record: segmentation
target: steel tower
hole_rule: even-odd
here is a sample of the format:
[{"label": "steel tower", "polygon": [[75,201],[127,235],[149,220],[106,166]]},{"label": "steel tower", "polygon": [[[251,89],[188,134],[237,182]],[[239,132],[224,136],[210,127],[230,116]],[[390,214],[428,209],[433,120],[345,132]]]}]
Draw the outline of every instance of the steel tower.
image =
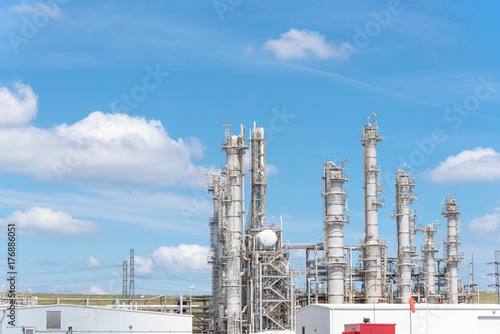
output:
[{"label": "steel tower", "polygon": [[379,182],[380,167],[377,164],[377,143],[382,140],[382,135],[378,134],[377,122],[373,121],[364,125],[363,133],[360,139],[364,149],[364,198],[365,220],[365,235],[362,247],[363,249],[363,265],[365,290],[367,303],[377,303],[383,296],[383,287],[382,268],[381,258],[383,245],[379,242],[378,227],[378,208],[384,205],[383,201],[379,196],[383,190]]},{"label": "steel tower", "polygon": [[415,186],[415,182],[410,177],[410,167],[407,173],[401,169],[396,172],[396,207],[392,215],[397,221],[397,243],[398,247],[397,258],[397,267],[398,271],[397,280],[397,285],[399,289],[400,302],[404,303],[408,303],[411,296],[411,281],[412,267],[415,265],[412,260],[412,257],[416,256],[416,251],[412,244],[412,240],[415,233],[415,215],[414,211],[410,209],[410,205],[416,198],[412,190]]},{"label": "steel tower", "polygon": [[344,188],[344,184],[348,182],[348,178],[344,171],[344,162],[337,166],[334,162],[326,162],[323,167],[323,178],[324,186],[322,194],[324,198],[324,239],[325,259],[324,263],[327,269],[328,288],[328,304],[342,304],[344,301],[344,290],[345,270],[346,264],[344,256],[344,242],[343,227],[349,220],[347,205],[347,189]]}]

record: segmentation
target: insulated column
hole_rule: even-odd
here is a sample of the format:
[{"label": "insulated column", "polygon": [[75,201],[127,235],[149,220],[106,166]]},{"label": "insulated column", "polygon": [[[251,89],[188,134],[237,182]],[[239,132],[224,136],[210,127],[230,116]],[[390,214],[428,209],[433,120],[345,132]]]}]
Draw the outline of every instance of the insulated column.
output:
[{"label": "insulated column", "polygon": [[344,283],[345,269],[343,233],[343,224],[348,223],[347,202],[346,204],[347,192],[343,185],[349,181],[344,171],[343,163],[339,166],[332,162],[325,162],[323,169],[324,190],[322,194],[324,198],[324,220],[325,242],[325,266],[327,267],[328,287],[328,304],[342,304],[344,300]]},{"label": "insulated column", "polygon": [[242,314],[241,277],[242,223],[242,189],[244,170],[244,163],[243,157],[245,153],[244,136],[244,127],[239,137],[229,133],[222,147],[226,152],[227,157],[226,174],[227,179],[226,184],[228,194],[227,215],[230,243],[229,257],[226,270],[227,288],[227,326],[228,334],[241,334],[241,328]]},{"label": "insulated column", "polygon": [[437,231],[429,224],[423,231],[425,240],[426,242],[424,246],[422,246],[422,252],[424,255],[425,279],[425,296],[429,304],[435,304],[435,253],[438,252],[437,246],[434,243],[434,235]]},{"label": "insulated column", "polygon": [[410,204],[415,200],[412,190],[415,185],[414,181],[410,179],[410,171],[408,168],[408,173],[400,169],[396,173],[396,208],[393,214],[397,221],[397,239],[398,245],[397,262],[398,278],[397,282],[400,298],[402,303],[408,303],[411,296],[411,278],[412,262],[411,257],[416,255],[412,245],[412,238],[415,232],[414,225],[414,220],[415,216],[410,208]]},{"label": "insulated column", "polygon": [[447,199],[444,200],[444,205],[442,213],[443,216],[447,217],[447,237],[445,241],[446,256],[445,260],[447,263],[448,271],[446,275],[448,304],[458,304],[458,265],[462,258],[458,252],[458,245],[460,244],[459,237],[459,224],[460,210],[457,205],[457,201],[449,195]]},{"label": "insulated column", "polygon": [[364,124],[363,134],[360,140],[364,149],[364,198],[365,220],[365,236],[363,244],[363,265],[365,290],[367,303],[376,303],[383,297],[382,286],[381,251],[382,246],[379,241],[378,230],[378,207],[384,205],[378,196],[381,191],[378,181],[378,177],[380,172],[380,168],[377,164],[377,143],[382,140],[382,136],[377,132],[377,121]]}]

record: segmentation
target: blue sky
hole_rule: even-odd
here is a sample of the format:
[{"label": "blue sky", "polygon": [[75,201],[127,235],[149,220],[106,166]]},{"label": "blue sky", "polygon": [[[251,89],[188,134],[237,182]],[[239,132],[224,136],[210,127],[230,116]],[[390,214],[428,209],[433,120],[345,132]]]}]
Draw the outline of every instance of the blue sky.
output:
[{"label": "blue sky", "polygon": [[[494,281],[485,275],[494,269],[486,264],[500,247],[500,154],[499,139],[500,72],[497,13],[499,4],[458,1],[212,1],[3,1],[0,10],[0,212],[3,246],[6,240],[6,223],[17,220],[19,291],[121,293],[121,266],[132,248],[136,249],[136,293],[188,293],[192,284],[199,293],[210,293],[210,276],[206,263],[211,203],[206,191],[204,174],[222,167],[226,161],[219,144],[224,139],[223,124],[254,126],[253,122],[266,128],[268,162],[274,166],[268,178],[268,215],[276,220],[283,214],[285,240],[308,243],[322,237],[321,173],[324,161],[349,159],[349,204],[351,223],[345,227],[346,245],[357,245],[363,236],[362,147],[358,140],[364,123],[375,112],[384,141],[378,147],[386,204],[379,212],[380,238],[389,241],[388,255],[395,256],[395,220],[391,219],[395,171],[408,162],[416,179],[419,224],[442,223],[435,242],[442,248],[446,220],[440,215],[441,201],[450,194],[457,198],[462,211],[462,250],[469,261],[474,253],[476,280],[484,290]],[[461,278],[467,280],[467,264],[462,263]],[[294,254],[293,263],[302,266],[299,254]],[[6,256],[0,256],[0,264],[6,268]],[[415,236],[418,248],[422,243],[422,235]]]}]

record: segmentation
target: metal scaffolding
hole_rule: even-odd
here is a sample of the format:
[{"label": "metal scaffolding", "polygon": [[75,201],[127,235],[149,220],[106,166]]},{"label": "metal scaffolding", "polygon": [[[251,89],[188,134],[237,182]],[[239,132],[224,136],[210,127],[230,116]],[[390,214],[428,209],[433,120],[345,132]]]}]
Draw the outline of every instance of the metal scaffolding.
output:
[{"label": "metal scaffolding", "polygon": [[127,269],[128,263],[127,261],[123,261],[122,280],[122,298],[127,298],[128,296],[128,290],[127,281],[128,271]]},{"label": "metal scaffolding", "polygon": [[251,192],[250,208],[245,233],[246,237],[246,256],[244,256],[246,267],[245,275],[243,275],[245,291],[244,309],[246,309],[246,325],[250,333],[261,332],[267,330],[284,330],[293,328],[294,307],[293,286],[293,276],[290,270],[288,253],[282,250],[282,240],[281,219],[280,220],[280,229],[273,225],[269,226],[266,222],[266,145],[263,127],[256,128],[254,123],[254,128],[250,138],[251,150],[250,170]]},{"label": "metal scaffolding", "polygon": [[495,253],[495,260],[494,262],[490,262],[487,264],[494,264],[495,268],[495,273],[488,275],[496,277],[495,278],[495,284],[488,286],[494,286],[495,288],[495,303],[500,304],[500,250],[496,250]]}]

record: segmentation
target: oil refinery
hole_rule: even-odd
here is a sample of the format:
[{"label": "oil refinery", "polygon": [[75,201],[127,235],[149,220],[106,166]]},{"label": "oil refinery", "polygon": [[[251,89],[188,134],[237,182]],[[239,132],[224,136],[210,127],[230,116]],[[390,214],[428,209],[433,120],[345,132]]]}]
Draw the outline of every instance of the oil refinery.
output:
[{"label": "oil refinery", "polygon": [[[322,242],[296,244],[283,241],[283,225],[280,217],[279,225],[267,220],[266,201],[267,183],[266,142],[264,128],[253,126],[246,141],[246,128],[242,125],[236,135],[231,125],[224,125],[225,133],[221,148],[226,156],[224,167],[214,174],[209,174],[208,191],[211,196],[213,208],[209,222],[211,251],[207,261],[211,267],[212,294],[208,296],[193,296],[185,297],[159,296],[142,301],[135,299],[134,270],[134,249],[130,253],[130,262],[123,261],[123,298],[105,306],[76,305],[38,305],[29,298],[19,300],[17,312],[20,322],[9,326],[10,308],[5,303],[0,310],[0,333],[31,334],[50,331],[83,332],[90,333],[119,332],[243,334],[339,334],[343,333],[416,334],[452,333],[457,334],[497,334],[500,327],[500,305],[479,303],[479,291],[476,283],[464,284],[459,275],[459,266],[464,257],[460,250],[460,208],[458,200],[450,195],[443,198],[441,214],[446,220],[442,258],[437,257],[438,247],[435,238],[439,224],[417,225],[415,182],[408,166],[394,174],[395,204],[392,214],[395,224],[397,253],[393,256],[387,254],[388,244],[379,234],[379,208],[385,205],[380,177],[381,169],[377,162],[377,145],[383,140],[375,120],[364,124],[360,140],[363,150],[364,230],[359,232],[359,245],[344,244],[344,228],[349,222],[347,161],[324,161],[322,169],[322,188],[318,196],[323,202],[323,231],[316,231]],[[298,250],[305,254],[302,266],[292,266],[290,253]],[[245,201],[245,172],[249,175],[249,201]],[[418,253],[415,238],[416,233],[422,233],[423,242]],[[305,282],[305,288],[299,288],[298,281]],[[158,297],[160,303],[150,303]],[[127,271],[131,275],[128,286]],[[248,149],[249,159],[244,158]]]},{"label": "oil refinery", "polygon": [[[360,245],[344,245],[344,225],[349,223],[347,160],[340,162],[328,161],[323,164],[323,242],[308,244],[282,243],[282,227],[266,222],[266,144],[264,128],[255,126],[250,130],[249,141],[245,139],[245,127],[241,126],[237,136],[230,125],[225,125],[225,138],[220,147],[226,153],[226,165],[216,174],[212,174],[208,186],[213,202],[213,215],[210,220],[210,233],[211,253],[209,259],[212,269],[212,300],[210,306],[209,332],[234,334],[249,333],[341,333],[346,324],[366,322],[395,324],[397,333],[439,333],[443,332],[464,333],[492,333],[500,327],[500,307],[496,305],[479,305],[477,284],[463,284],[458,273],[459,264],[465,258],[460,251],[460,208],[457,199],[449,195],[443,200],[441,213],[446,219],[447,236],[443,242],[443,257],[435,258],[439,249],[434,239],[439,224],[416,226],[416,210],[412,208],[415,199],[415,182],[408,167],[395,173],[396,204],[392,216],[396,221],[397,253],[394,258],[386,254],[387,243],[379,237],[378,209],[384,205],[377,155],[377,145],[383,140],[375,120],[364,124],[360,141],[363,147],[364,231],[360,232]],[[305,271],[290,266],[290,250],[300,249],[305,251]],[[250,195],[248,210],[245,201],[245,154],[249,149],[249,161]],[[414,239],[415,233],[423,233],[425,242],[419,255]],[[302,275],[307,286],[304,292],[296,287],[296,278]],[[416,301],[414,316],[409,312],[412,301]],[[417,324],[412,326],[412,316]]]}]

